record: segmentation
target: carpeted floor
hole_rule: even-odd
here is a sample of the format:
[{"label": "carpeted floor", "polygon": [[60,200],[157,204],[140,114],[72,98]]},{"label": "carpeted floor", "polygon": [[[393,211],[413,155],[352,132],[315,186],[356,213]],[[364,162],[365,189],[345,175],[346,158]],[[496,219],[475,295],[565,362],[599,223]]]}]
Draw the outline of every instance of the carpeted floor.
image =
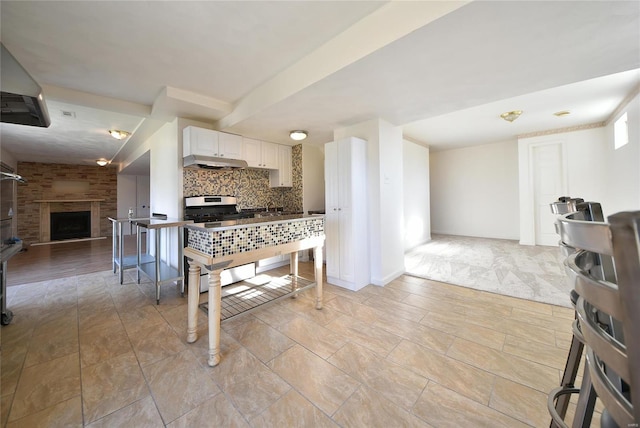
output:
[{"label": "carpeted floor", "polygon": [[564,258],[557,247],[520,245],[517,241],[444,235],[433,235],[431,241],[405,254],[405,266],[407,274],[467,287],[571,308],[569,297],[570,287],[567,282],[563,265]]}]

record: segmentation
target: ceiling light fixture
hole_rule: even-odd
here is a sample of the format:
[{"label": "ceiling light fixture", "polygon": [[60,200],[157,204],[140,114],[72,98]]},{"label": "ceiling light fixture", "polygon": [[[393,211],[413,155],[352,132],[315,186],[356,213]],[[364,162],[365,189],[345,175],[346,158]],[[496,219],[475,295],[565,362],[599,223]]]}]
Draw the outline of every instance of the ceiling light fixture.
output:
[{"label": "ceiling light fixture", "polygon": [[121,130],[108,130],[109,134],[114,138],[120,140],[127,138],[130,134],[130,132]]},{"label": "ceiling light fixture", "polygon": [[560,117],[565,116],[570,114],[570,111],[564,110],[562,111],[560,111],[553,113],[555,116]]},{"label": "ceiling light fixture", "polygon": [[301,130],[295,130],[290,132],[290,138],[296,141],[300,141],[306,139],[308,135],[307,131]]},{"label": "ceiling light fixture", "polygon": [[109,162],[107,160],[103,159],[100,159],[96,161],[97,164],[102,167],[106,166]]},{"label": "ceiling light fixture", "polygon": [[505,112],[500,115],[501,118],[509,122],[512,122],[516,120],[523,112],[522,110],[515,110],[513,111]]}]

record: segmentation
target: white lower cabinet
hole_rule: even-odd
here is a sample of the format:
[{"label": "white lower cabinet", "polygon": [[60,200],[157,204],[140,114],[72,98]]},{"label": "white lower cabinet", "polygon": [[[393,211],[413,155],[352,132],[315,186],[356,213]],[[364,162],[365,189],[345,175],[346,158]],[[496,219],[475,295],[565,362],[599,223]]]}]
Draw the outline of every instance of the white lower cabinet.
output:
[{"label": "white lower cabinet", "polygon": [[352,137],[325,144],[325,201],[326,269],[328,282],[355,291],[369,284],[370,274],[368,232],[366,164],[366,141]]}]

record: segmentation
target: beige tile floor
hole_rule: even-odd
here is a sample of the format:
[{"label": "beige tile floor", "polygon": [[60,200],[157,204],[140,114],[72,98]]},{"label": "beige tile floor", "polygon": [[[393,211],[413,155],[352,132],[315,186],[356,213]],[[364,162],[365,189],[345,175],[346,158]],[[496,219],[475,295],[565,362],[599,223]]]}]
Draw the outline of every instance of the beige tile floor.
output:
[{"label": "beige tile floor", "polygon": [[[324,310],[314,310],[315,289],[222,323],[222,361],[215,369],[207,366],[206,315],[200,314],[199,340],[194,344],[186,344],[186,301],[171,284],[163,287],[160,305],[155,305],[153,285],[146,282],[136,285],[129,270],[124,285],[109,271],[12,287],[8,291],[9,304],[15,315],[13,323],[1,329],[1,424],[8,427],[80,426],[95,427],[325,427],[388,427],[411,426],[438,427],[546,427],[550,423],[546,408],[546,393],[558,384],[569,343],[573,312],[569,309],[460,287],[404,275],[383,288],[371,286],[354,293],[326,283]],[[311,277],[311,264],[301,263],[301,275]],[[285,275],[284,269],[270,274]]]}]

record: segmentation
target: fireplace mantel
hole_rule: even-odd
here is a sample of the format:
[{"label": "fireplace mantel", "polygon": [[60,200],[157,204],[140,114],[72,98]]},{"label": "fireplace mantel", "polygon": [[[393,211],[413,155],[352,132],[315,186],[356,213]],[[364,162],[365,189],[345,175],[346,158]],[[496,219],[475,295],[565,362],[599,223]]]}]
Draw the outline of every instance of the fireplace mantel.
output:
[{"label": "fireplace mantel", "polygon": [[42,199],[38,200],[34,200],[34,202],[39,203],[62,203],[81,202],[101,202],[106,200],[104,199],[61,199],[63,200],[57,199]]},{"label": "fireplace mantel", "polygon": [[83,202],[89,202],[91,206],[90,208],[91,214],[91,237],[96,238],[100,236],[100,203],[106,199],[86,198],[84,199],[43,199],[35,200],[33,201],[40,204],[40,229],[39,237],[41,243],[51,242],[51,225],[50,221],[51,205],[52,204]]}]

